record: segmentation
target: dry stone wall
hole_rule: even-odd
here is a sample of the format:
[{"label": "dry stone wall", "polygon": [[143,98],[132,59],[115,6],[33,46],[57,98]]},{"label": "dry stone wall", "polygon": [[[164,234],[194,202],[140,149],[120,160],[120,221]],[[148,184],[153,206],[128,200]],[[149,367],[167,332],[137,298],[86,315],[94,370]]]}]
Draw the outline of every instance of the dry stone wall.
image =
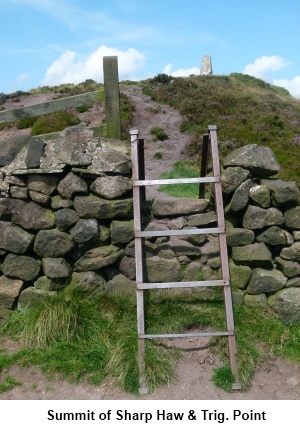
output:
[{"label": "dry stone wall", "polygon": [[[124,142],[96,137],[90,128],[71,127],[54,138],[47,136],[16,141],[9,147],[0,144],[0,310],[20,308],[64,288],[80,289],[91,296],[96,296],[105,291],[133,292],[135,288],[135,263],[130,148]],[[284,320],[300,321],[300,206],[299,189],[295,181],[284,181],[275,178],[280,168],[270,148],[248,145],[234,151],[225,158],[222,173],[222,180],[233,296],[235,303],[274,309]],[[218,236],[210,234],[202,235],[185,235],[185,229],[212,227],[217,225],[212,189],[211,199],[157,199],[143,213],[144,228],[149,231],[162,230],[162,236],[145,239],[144,271],[146,282],[162,282],[222,279]],[[168,236],[167,230],[182,229],[182,236]],[[213,292],[212,287],[198,289],[207,296]]]}]

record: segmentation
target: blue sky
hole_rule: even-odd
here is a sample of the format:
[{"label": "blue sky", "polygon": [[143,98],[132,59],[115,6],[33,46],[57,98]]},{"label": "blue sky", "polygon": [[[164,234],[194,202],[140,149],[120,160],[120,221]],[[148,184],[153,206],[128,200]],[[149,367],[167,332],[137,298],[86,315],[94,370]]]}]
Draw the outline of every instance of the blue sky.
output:
[{"label": "blue sky", "polygon": [[78,83],[90,78],[102,83],[102,57],[108,55],[117,55],[119,60],[119,79],[144,80],[163,72],[177,76],[186,76],[199,73],[202,55],[211,55],[214,75],[226,75],[234,72],[247,73],[288,89],[294,97],[300,98],[300,0],[253,0],[249,1],[237,0],[179,0],[0,0],[0,14],[1,18],[0,35],[1,71],[0,92],[8,93],[18,90],[26,90],[44,85],[57,85],[63,83]]}]

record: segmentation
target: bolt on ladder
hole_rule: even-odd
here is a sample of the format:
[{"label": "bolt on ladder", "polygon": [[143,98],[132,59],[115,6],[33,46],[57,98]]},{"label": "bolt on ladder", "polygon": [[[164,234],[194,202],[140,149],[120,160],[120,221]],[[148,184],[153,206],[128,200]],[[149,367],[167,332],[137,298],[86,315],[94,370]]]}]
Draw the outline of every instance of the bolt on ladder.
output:
[{"label": "bolt on ladder", "polygon": [[[140,394],[144,394],[148,392],[145,379],[145,339],[169,338],[227,336],[228,340],[230,367],[235,379],[232,389],[237,390],[241,388],[239,381],[236,354],[236,343],[229,270],[225,224],[220,172],[216,126],[210,125],[206,136],[211,145],[213,177],[204,177],[180,179],[145,180],[144,165],[143,166],[144,153],[143,140],[138,138],[138,130],[130,130],[131,140],[132,172],[133,188],[134,220],[135,242],[136,278],[137,318],[138,340],[138,355]],[[145,325],[144,292],[151,289],[209,287],[216,287],[223,286],[226,321],[227,330],[223,332],[175,334],[145,334]],[[219,246],[222,274],[222,280],[216,280],[184,282],[174,282],[154,283],[144,282],[143,265],[143,240],[148,237],[175,236],[180,236],[184,234],[188,235],[211,234],[217,234],[219,239]],[[213,183],[215,190],[215,202],[218,228],[197,228],[180,230],[142,231],[141,202],[145,187],[166,184],[181,184],[199,183],[202,187],[206,183]]]}]

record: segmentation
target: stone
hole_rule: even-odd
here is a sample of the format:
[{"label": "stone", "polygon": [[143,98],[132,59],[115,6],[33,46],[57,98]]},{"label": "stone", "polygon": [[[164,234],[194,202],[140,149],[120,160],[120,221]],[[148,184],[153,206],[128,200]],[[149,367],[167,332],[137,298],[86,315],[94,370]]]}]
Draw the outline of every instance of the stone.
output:
[{"label": "stone", "polygon": [[[127,155],[119,151],[102,144],[102,147],[97,148],[93,157],[92,164],[87,170],[95,171],[103,174],[130,175],[131,173],[131,158]],[[121,146],[123,141],[119,141]]]},{"label": "stone", "polygon": [[300,287],[300,277],[294,277],[296,278],[288,279],[286,284],[286,288],[296,287]]},{"label": "stone", "polygon": [[58,210],[55,214],[55,224],[58,230],[63,231],[67,230],[76,223],[79,219],[79,217],[76,211],[72,209],[68,208]]},{"label": "stone", "polygon": [[18,301],[18,309],[20,310],[25,309],[36,306],[39,303],[43,302],[46,299],[44,298],[50,296],[55,297],[57,293],[54,291],[48,291],[40,289],[38,289],[34,287],[29,287],[21,291]]},{"label": "stone", "polygon": [[180,198],[175,199],[171,198],[169,199],[155,198],[152,207],[152,212],[154,217],[168,217],[177,216],[196,213],[203,212],[207,209],[209,204],[209,200],[207,199]]},{"label": "stone", "polygon": [[48,205],[51,203],[51,197],[39,192],[33,191],[29,191],[29,195],[31,199],[32,200],[37,203]]},{"label": "stone", "polygon": [[119,274],[115,276],[112,279],[107,282],[107,292],[112,293],[116,293],[122,295],[131,295],[135,294],[136,288],[136,283],[133,281],[127,278],[123,274]]},{"label": "stone", "polygon": [[[243,305],[244,303],[245,292],[241,290],[233,290],[232,293],[232,303],[235,305]],[[256,296],[251,296],[254,297],[258,297]]]},{"label": "stone", "polygon": [[0,221],[0,247],[8,251],[18,254],[22,254],[26,253],[26,252],[33,242],[34,236],[21,228],[9,222]]},{"label": "stone", "polygon": [[163,220],[153,220],[145,227],[145,231],[162,231],[167,230],[169,229],[166,222]]},{"label": "stone", "polygon": [[252,244],[238,247],[232,247],[232,258],[235,264],[240,265],[250,266],[252,268],[257,268],[255,267],[270,269],[273,267],[272,260],[272,256],[270,251],[267,246],[263,243],[256,243]]},{"label": "stone", "polygon": [[266,294],[262,293],[261,294],[253,295],[249,294],[245,294],[244,299],[244,301],[245,305],[250,306],[257,308],[266,309],[268,308],[268,303],[267,299]]},{"label": "stone", "polygon": [[98,223],[96,219],[79,219],[75,226],[70,230],[70,234],[73,241],[74,241],[80,245],[90,246],[90,247],[94,244],[99,240],[100,234]]},{"label": "stone", "polygon": [[59,183],[57,187],[57,190],[62,197],[71,200],[74,194],[87,194],[88,192],[88,186],[84,179],[76,175],[72,172],[69,172]]},{"label": "stone", "polygon": [[135,258],[125,255],[120,261],[118,266],[119,270],[123,275],[132,280],[135,280],[136,276],[136,269],[135,262]]},{"label": "stone", "polygon": [[284,207],[296,204],[297,200],[298,187],[295,181],[284,181],[277,179],[271,179],[267,180],[265,179],[260,182],[266,186],[270,189],[271,198],[271,202],[273,206],[278,207]]},{"label": "stone", "polygon": [[235,191],[248,177],[249,175],[249,170],[244,169],[240,167],[229,167],[222,172],[221,177],[222,190],[225,195],[229,195]]},{"label": "stone", "polygon": [[212,75],[213,73],[211,58],[209,55],[203,55],[202,58],[201,62],[200,75]]},{"label": "stone", "polygon": [[90,166],[92,163],[92,159],[91,155],[87,154],[87,150],[89,143],[93,138],[93,131],[85,127],[75,126],[71,126],[62,131],[56,140],[54,149],[55,153],[55,157],[58,161],[67,165],[74,166]]},{"label": "stone", "polygon": [[99,241],[99,245],[105,245],[109,242],[110,238],[110,229],[104,225],[100,224],[99,225],[99,235],[100,233]]},{"label": "stone", "polygon": [[188,216],[187,219],[187,225],[189,226],[202,228],[215,227],[217,223],[217,217],[215,212],[213,211],[209,211],[211,212],[197,214]]},{"label": "stone", "polygon": [[73,272],[70,284],[68,285],[67,289],[80,291],[88,295],[96,296],[102,294],[106,287],[106,282],[103,276],[93,271],[87,271],[85,272]]},{"label": "stone", "polygon": [[41,257],[62,257],[68,254],[74,248],[74,244],[71,239],[70,235],[64,232],[54,229],[52,230],[41,230],[37,233],[34,244],[34,249],[35,253]]},{"label": "stone", "polygon": [[202,263],[199,261],[193,261],[189,263],[186,269],[186,271],[184,275],[184,280],[187,281],[195,281],[202,280],[202,276],[201,272],[203,267]]},{"label": "stone", "polygon": [[276,264],[279,270],[281,270],[286,277],[291,278],[297,277],[300,273],[300,265],[298,262],[289,260],[285,260],[280,257],[276,257]]},{"label": "stone", "polygon": [[207,265],[213,269],[214,270],[219,269],[221,266],[221,261],[220,257],[212,257],[214,258],[209,258],[207,262]]},{"label": "stone", "polygon": [[25,201],[28,197],[28,190],[26,187],[12,186],[10,188],[10,195],[12,198],[21,199],[25,199]]},{"label": "stone", "polygon": [[21,187],[26,185],[23,179],[19,177],[11,175],[6,175],[4,179],[5,182],[11,185],[13,185]]},{"label": "stone", "polygon": [[67,281],[65,278],[60,278],[52,279],[45,276],[40,276],[34,283],[34,287],[45,291],[55,291],[60,290],[66,287]]},{"label": "stone", "polygon": [[103,246],[89,250],[75,263],[75,271],[79,272],[86,271],[97,270],[115,263],[119,260],[125,255],[124,250],[117,247],[113,245],[106,245],[108,246]]},{"label": "stone", "polygon": [[60,196],[59,195],[52,197],[51,204],[51,208],[55,210],[57,209],[70,208],[74,205],[73,204],[72,200],[64,199]]},{"label": "stone", "polygon": [[253,180],[249,179],[245,181],[235,190],[231,200],[231,210],[235,212],[239,211],[243,209],[247,206],[249,199],[249,191],[250,189],[253,185]]},{"label": "stone", "polygon": [[77,212],[81,218],[111,219],[118,218],[132,218],[133,214],[133,203],[132,199],[112,200],[106,200],[93,195],[87,196],[75,196],[74,201],[74,207]]},{"label": "stone", "polygon": [[292,288],[286,288],[270,296],[268,300],[269,305],[272,307],[279,316],[282,319],[286,322],[300,322],[300,288],[290,287]]},{"label": "stone", "polygon": [[263,242],[273,246],[282,245],[289,245],[293,243],[294,242],[294,238],[293,237],[288,231],[284,230],[277,226],[272,226],[257,236],[256,240],[259,242]]},{"label": "stone", "polygon": [[14,216],[12,215],[17,214],[20,212],[22,212],[26,205],[26,202],[22,200],[10,198],[0,198],[0,217],[7,216]]},{"label": "stone", "polygon": [[198,234],[194,235],[190,234],[185,234],[185,230],[190,229],[188,230],[192,230],[197,227],[192,227],[188,226],[188,227],[182,229],[182,235],[175,236],[178,238],[178,239],[187,241],[195,246],[199,246],[203,244],[207,241],[207,234]]},{"label": "stone", "polygon": [[[219,251],[219,239],[217,236],[209,235],[207,237],[207,241],[202,245],[200,249],[201,251],[201,260],[203,256],[204,257],[207,257],[205,264],[207,263],[207,259],[209,258],[213,258],[219,256],[220,252]],[[204,260],[202,260],[202,261],[204,265]]]},{"label": "stone", "polygon": [[5,259],[1,267],[2,272],[7,276],[20,279],[26,281],[31,281],[37,277],[40,271],[41,266],[41,262],[34,258],[27,256],[12,254],[8,254]]},{"label": "stone", "polygon": [[178,218],[172,219],[167,222],[167,227],[171,230],[179,230],[184,228],[187,224],[187,219],[184,217],[180,217]]},{"label": "stone", "polygon": [[50,209],[46,209],[34,202],[30,202],[24,206],[21,211],[14,213],[12,217],[12,222],[19,225],[25,229],[34,230],[38,230],[51,228],[54,226],[55,218],[54,214]]},{"label": "stone", "polygon": [[282,213],[279,209],[275,208],[271,208],[265,209],[259,207],[248,205],[248,206],[244,215],[242,223],[244,228],[252,230],[261,229],[274,225],[282,225],[284,221],[284,218]]},{"label": "stone", "polygon": [[165,259],[171,259],[175,257],[175,253],[170,243],[163,243],[158,245],[157,245],[154,250],[154,255]]},{"label": "stone", "polygon": [[223,163],[224,167],[237,166],[241,167],[250,171],[254,176],[263,178],[271,176],[276,174],[280,171],[280,167],[278,163],[272,150],[268,147],[260,146],[256,144],[249,144],[234,150],[224,158]]},{"label": "stone", "polygon": [[241,228],[226,228],[227,246],[232,247],[248,245],[254,242],[255,238],[254,232],[252,230]]},{"label": "stone", "polygon": [[300,231],[293,231],[293,235],[294,241],[300,241]]},{"label": "stone", "polygon": [[111,233],[111,240],[112,244],[126,244],[130,242],[134,237],[134,225],[133,220],[127,221],[125,221],[113,220],[110,227]]},{"label": "stone", "polygon": [[247,294],[258,294],[276,292],[284,288],[286,284],[287,280],[283,273],[275,269],[271,270],[267,270],[260,268],[254,268],[252,271],[252,275],[247,288]]},{"label": "stone", "polygon": [[47,257],[42,259],[42,265],[44,273],[47,277],[51,279],[62,278],[68,278],[71,272],[71,267],[69,263],[63,258],[57,258]]},{"label": "stone", "polygon": [[56,189],[59,182],[60,178],[58,175],[48,174],[32,174],[28,176],[27,185],[29,189],[30,190],[38,192],[44,194],[48,196],[51,196],[52,194]]},{"label": "stone", "polygon": [[300,262],[300,242],[295,242],[290,246],[282,249],[282,250],[280,254],[280,257],[286,260],[291,260]]},{"label": "stone", "polygon": [[200,248],[195,246],[188,242],[184,240],[178,239],[176,236],[172,236],[170,240],[171,245],[174,252],[176,256],[183,256],[181,255],[190,256],[200,256],[201,252]]},{"label": "stone", "polygon": [[108,199],[114,199],[119,198],[129,193],[132,189],[132,183],[130,179],[123,176],[118,175],[116,176],[105,176],[96,178],[91,185],[90,190],[96,195]]},{"label": "stone", "polygon": [[296,206],[286,209],[284,212],[284,222],[286,227],[296,230],[300,230],[300,206]]},{"label": "stone", "polygon": [[146,259],[146,266],[145,275],[144,279],[151,283],[159,282],[157,283],[170,282],[174,282],[181,281],[183,277],[183,272],[182,274],[181,266],[177,259],[178,258],[168,259],[164,259],[154,256]]},{"label": "stone", "polygon": [[249,195],[250,199],[251,200],[257,205],[263,208],[269,208],[271,204],[271,200],[270,189],[265,185],[256,185],[252,187],[251,187],[249,191]]},{"label": "stone", "polygon": [[118,73],[118,56],[104,56],[103,59],[104,90],[105,94],[105,107],[106,117],[107,135],[117,139],[121,139],[120,102],[119,78]]},{"label": "stone", "polygon": [[41,157],[45,154],[44,150],[45,146],[45,142],[36,137],[31,137],[29,141],[29,144],[27,152],[25,159],[25,162],[27,169],[39,168],[40,166],[40,161]]},{"label": "stone", "polygon": [[29,142],[30,136],[22,136],[18,135],[20,136],[14,136],[10,137],[4,141],[0,141],[0,167],[5,166],[7,166],[12,163],[23,148],[27,146]]},{"label": "stone", "polygon": [[11,309],[19,295],[24,284],[22,280],[9,278],[4,275],[3,274],[0,278],[0,307],[3,306]]},{"label": "stone", "polygon": [[230,272],[230,277],[231,285],[232,289],[236,290],[237,289],[244,290],[247,286],[252,274],[251,268],[248,266],[238,266],[236,265],[232,262],[231,261],[229,266]]}]

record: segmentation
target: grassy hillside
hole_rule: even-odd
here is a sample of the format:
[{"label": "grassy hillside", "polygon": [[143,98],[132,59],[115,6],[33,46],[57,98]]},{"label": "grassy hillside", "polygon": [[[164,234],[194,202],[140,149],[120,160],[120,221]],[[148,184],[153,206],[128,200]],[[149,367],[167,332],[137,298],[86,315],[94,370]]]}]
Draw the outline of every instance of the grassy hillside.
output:
[{"label": "grassy hillside", "polygon": [[228,76],[192,76],[188,78],[172,78],[166,75],[159,75],[154,78],[144,82],[143,91],[157,101],[169,104],[179,110],[184,117],[181,130],[191,132],[195,135],[188,149],[189,155],[196,157],[199,152],[199,143],[209,124],[216,124],[218,128],[218,139],[221,145],[221,155],[224,155],[233,149],[247,144],[254,143],[272,148],[282,168],[279,176],[283,179],[300,181],[300,100],[294,98],[283,88],[273,86],[259,79],[254,78],[248,75],[234,73]]}]

